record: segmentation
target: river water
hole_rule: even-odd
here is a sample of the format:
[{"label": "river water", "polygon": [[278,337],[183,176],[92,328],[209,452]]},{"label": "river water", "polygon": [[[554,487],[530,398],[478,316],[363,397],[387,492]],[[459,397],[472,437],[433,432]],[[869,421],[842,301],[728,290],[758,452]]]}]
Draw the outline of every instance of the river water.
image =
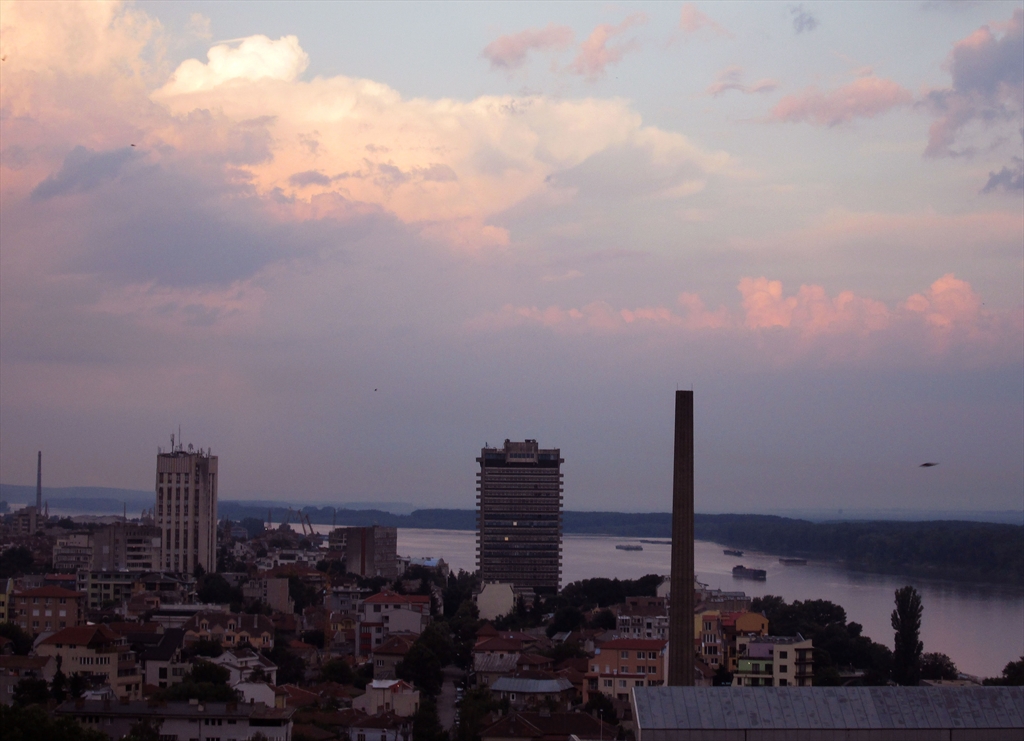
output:
[{"label": "river water", "polygon": [[[889,622],[896,589],[910,583],[921,593],[924,608],[921,635],[925,651],[949,654],[962,672],[984,677],[999,675],[1006,663],[1024,655],[1024,590],[1005,587],[944,582],[852,572],[824,562],[810,562],[805,566],[784,566],[775,555],[747,551],[742,558],[725,556],[721,545],[698,540],[695,544],[696,573],[700,581],[725,591],[743,591],[752,597],[775,594],[787,600],[827,599],[845,608],[848,620],[863,624],[865,635],[892,648],[894,634]],[[670,545],[642,543],[637,539],[597,536],[566,535],[563,539],[563,585],[577,580],[597,577],[634,579],[649,573],[669,574],[670,567]],[[442,557],[453,569],[476,570],[476,535],[474,531],[398,529],[398,552],[405,557]],[[734,579],[731,573],[733,566],[740,564],[767,570],[767,582]],[[623,551],[615,549],[616,544],[641,544],[643,551]]]}]

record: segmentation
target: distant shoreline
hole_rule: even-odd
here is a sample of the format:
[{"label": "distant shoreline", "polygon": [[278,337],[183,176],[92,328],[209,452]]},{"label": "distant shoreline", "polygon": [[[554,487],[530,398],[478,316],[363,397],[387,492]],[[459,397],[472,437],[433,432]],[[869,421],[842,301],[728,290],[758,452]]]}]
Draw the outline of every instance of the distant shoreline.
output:
[{"label": "distant shoreline", "polygon": [[[999,584],[1024,584],[1024,525],[958,520],[855,520],[818,522],[774,515],[696,513],[694,522],[696,538],[730,547],[833,562],[857,571],[934,579]],[[382,525],[402,528],[475,531],[477,511],[466,509],[419,509],[404,515],[378,510],[354,510],[323,506],[308,506],[300,508],[313,524],[347,526]],[[671,513],[588,512],[567,510],[562,513],[564,535],[601,535],[625,538],[671,538]],[[148,492],[120,491],[121,501],[109,496],[62,498],[50,489],[46,499],[55,511],[89,511],[89,505],[106,509],[92,509],[90,513],[117,514],[126,503],[133,515],[151,505]],[[265,524],[268,514],[273,524],[298,521],[298,511],[273,503],[220,500],[219,516],[237,521],[252,520]],[[3,486],[0,494],[8,495],[13,487]]]}]

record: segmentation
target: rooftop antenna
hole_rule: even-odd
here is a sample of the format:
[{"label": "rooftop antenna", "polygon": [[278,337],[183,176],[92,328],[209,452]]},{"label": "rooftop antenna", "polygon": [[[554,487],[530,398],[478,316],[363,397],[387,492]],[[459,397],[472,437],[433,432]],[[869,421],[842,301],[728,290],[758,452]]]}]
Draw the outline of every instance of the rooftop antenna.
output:
[{"label": "rooftop antenna", "polygon": [[172,432],[170,437],[171,441],[171,447],[170,452],[173,453],[175,449],[175,437],[173,432]]},{"label": "rooftop antenna", "polygon": [[178,441],[179,449],[182,449],[182,444],[181,439],[182,441],[181,428],[179,423],[178,428]]}]

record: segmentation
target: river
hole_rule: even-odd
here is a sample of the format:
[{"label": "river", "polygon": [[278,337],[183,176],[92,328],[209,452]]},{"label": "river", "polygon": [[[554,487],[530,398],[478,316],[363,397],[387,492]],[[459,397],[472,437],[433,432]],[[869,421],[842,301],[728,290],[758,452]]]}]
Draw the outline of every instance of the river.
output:
[{"label": "river", "polygon": [[[1006,663],[1024,656],[1024,591],[1006,587],[945,582],[853,572],[824,562],[810,562],[805,566],[784,566],[775,555],[747,551],[741,559],[723,555],[723,546],[699,540],[695,544],[696,577],[713,588],[745,592],[752,597],[774,594],[789,600],[827,599],[845,608],[848,620],[864,625],[864,634],[893,648],[893,632],[889,622],[894,603],[894,590],[910,583],[921,593],[924,608],[921,635],[925,651],[949,654],[962,672],[984,677],[999,675]],[[670,567],[670,545],[643,543],[636,539],[601,536],[566,535],[563,539],[563,585],[586,577],[635,578],[651,573],[668,574]],[[413,557],[441,557],[454,569],[475,570],[476,533],[472,531],[402,529],[398,531],[398,553]],[[731,569],[739,563],[768,571],[766,583],[732,578]],[[615,544],[641,544],[643,551],[615,550]]]}]

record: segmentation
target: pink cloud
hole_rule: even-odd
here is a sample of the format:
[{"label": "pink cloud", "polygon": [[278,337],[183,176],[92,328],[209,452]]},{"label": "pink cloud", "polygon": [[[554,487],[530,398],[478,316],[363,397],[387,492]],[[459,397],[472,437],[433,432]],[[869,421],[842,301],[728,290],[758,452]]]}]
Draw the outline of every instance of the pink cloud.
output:
[{"label": "pink cloud", "polygon": [[680,293],[676,306],[648,306],[618,309],[601,300],[578,308],[505,305],[502,310],[469,323],[470,328],[489,329],[498,326],[540,326],[559,332],[589,331],[620,333],[649,332],[671,336],[680,334],[739,339],[745,337],[776,362],[786,363],[802,357],[817,357],[830,363],[875,357],[924,360],[956,351],[971,363],[1004,362],[1023,353],[1024,321],[1021,310],[987,312],[969,284],[949,273],[933,283],[927,291],[913,295],[893,308],[882,302],[844,290],[832,296],[820,285],[802,285],[794,294],[786,295],[781,282],[763,277],[743,277],[739,282],[740,310],[738,319],[725,306],[710,312],[697,294]]},{"label": "pink cloud", "polygon": [[923,294],[915,294],[908,298],[904,305],[907,310],[922,315],[931,326],[943,329],[949,329],[956,325],[973,324],[981,313],[982,303],[968,282],[956,278],[953,274],[946,274],[931,285],[929,290]]},{"label": "pink cloud", "polygon": [[687,3],[682,6],[679,27],[687,34],[695,34],[704,29],[716,35],[728,38],[732,38],[733,34],[722,26],[697,9],[693,3]]},{"label": "pink cloud", "polygon": [[739,282],[738,289],[742,297],[742,306],[746,313],[745,326],[750,329],[764,329],[776,327],[792,329],[808,334],[840,331],[866,333],[883,329],[889,324],[890,312],[882,302],[857,297],[851,291],[844,291],[831,300],[822,286],[803,285],[794,296],[783,296],[781,281],[746,277]]},{"label": "pink cloud", "polygon": [[619,45],[608,45],[614,38],[633,26],[647,22],[646,14],[638,13],[628,17],[621,23],[615,26],[608,24],[599,25],[580,46],[580,50],[569,68],[574,73],[587,76],[591,80],[603,75],[607,66],[621,61],[625,53],[638,47],[634,39]]},{"label": "pink cloud", "polygon": [[545,28],[529,29],[513,34],[502,35],[486,46],[481,55],[489,60],[492,69],[514,69],[524,65],[528,52],[534,50],[552,50],[556,51],[563,50],[572,45],[574,38],[573,31],[568,27],[550,23]]},{"label": "pink cloud", "polygon": [[761,79],[749,85],[742,84],[742,68],[738,66],[730,66],[718,74],[714,83],[707,88],[706,94],[716,97],[728,91],[733,90],[745,93],[765,93],[774,91],[779,85],[775,79]]},{"label": "pink cloud", "polygon": [[851,121],[855,118],[871,118],[897,107],[911,104],[914,98],[909,91],[893,81],[873,76],[858,79],[835,90],[823,92],[812,87],[798,94],[784,97],[769,114],[770,118],[778,121],[805,122],[821,126],[833,126]]}]

